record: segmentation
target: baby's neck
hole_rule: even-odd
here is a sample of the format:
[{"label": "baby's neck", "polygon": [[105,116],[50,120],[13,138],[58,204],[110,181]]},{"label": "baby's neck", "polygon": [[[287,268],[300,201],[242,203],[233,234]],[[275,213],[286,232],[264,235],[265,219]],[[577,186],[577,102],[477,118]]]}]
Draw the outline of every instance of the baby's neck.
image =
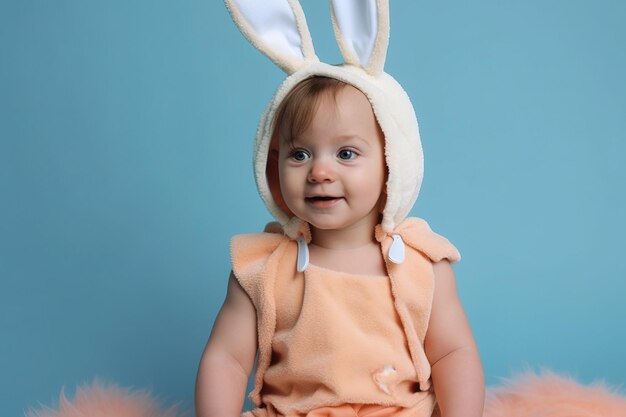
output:
[{"label": "baby's neck", "polygon": [[312,230],[312,239],[311,244],[320,248],[331,250],[347,250],[356,249],[375,242],[373,230],[369,233],[349,231],[323,230]]},{"label": "baby's neck", "polygon": [[333,230],[312,230],[312,240],[309,246],[311,263],[327,269],[354,274],[369,275],[386,275],[386,271],[383,258],[380,250],[380,246],[374,237],[373,227],[368,230],[337,231]]},{"label": "baby's neck", "polygon": [[341,272],[358,275],[379,276],[386,275],[386,269],[379,245],[375,240],[359,247],[343,248],[329,248],[318,246],[314,244],[309,245],[310,260],[311,264],[331,270]]},{"label": "baby's neck", "polygon": [[370,244],[375,243],[375,235],[374,231],[378,220],[377,216],[367,216],[360,221],[348,227],[340,229],[320,229],[310,224],[311,235],[312,239],[310,244],[326,249],[346,250],[359,248]]}]

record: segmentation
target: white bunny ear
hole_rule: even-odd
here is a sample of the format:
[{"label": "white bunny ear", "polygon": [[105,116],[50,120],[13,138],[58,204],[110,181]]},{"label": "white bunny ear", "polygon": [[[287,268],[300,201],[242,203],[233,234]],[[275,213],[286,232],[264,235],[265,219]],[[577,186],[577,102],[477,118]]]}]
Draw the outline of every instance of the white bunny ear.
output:
[{"label": "white bunny ear", "polygon": [[331,0],[333,25],[339,46],[346,63],[362,67],[369,73],[373,75],[379,74],[383,71],[389,38],[389,5],[388,0]]},{"label": "white bunny ear", "polygon": [[306,61],[317,61],[310,33],[308,29],[303,10],[297,0],[225,0],[226,5],[236,25],[253,46],[268,57],[282,69],[289,74],[295,73]]}]

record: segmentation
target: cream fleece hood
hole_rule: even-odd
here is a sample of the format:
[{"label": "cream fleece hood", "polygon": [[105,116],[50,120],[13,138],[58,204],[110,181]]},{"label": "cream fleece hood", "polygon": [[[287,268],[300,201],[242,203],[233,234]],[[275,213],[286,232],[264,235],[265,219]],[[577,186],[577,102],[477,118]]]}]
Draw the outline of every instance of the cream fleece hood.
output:
[{"label": "cream fleece hood", "polygon": [[330,65],[319,60],[314,51],[313,44],[301,5],[295,0],[224,0],[235,23],[244,35],[254,46],[288,74],[268,105],[261,119],[257,132],[254,151],[254,171],[258,190],[269,211],[283,227],[286,234],[293,239],[297,239],[302,229],[302,222],[296,218],[292,218],[279,207],[272,196],[271,188],[266,175],[266,168],[276,110],[285,97],[300,81],[313,76],[323,76],[338,79],[359,89],[369,100],[385,138],[385,157],[388,170],[387,197],[381,225],[383,231],[390,233],[406,218],[418,195],[423,176],[423,156],[416,117],[410,100],[400,85],[383,70],[389,38],[389,9],[388,0],[331,0],[331,15],[336,38],[345,62],[340,65]]}]

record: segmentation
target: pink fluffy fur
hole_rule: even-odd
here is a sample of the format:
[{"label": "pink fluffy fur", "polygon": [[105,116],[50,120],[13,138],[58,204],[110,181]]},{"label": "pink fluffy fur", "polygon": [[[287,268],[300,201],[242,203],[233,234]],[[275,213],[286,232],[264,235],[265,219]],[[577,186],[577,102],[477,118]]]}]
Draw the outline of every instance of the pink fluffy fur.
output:
[{"label": "pink fluffy fur", "polygon": [[603,383],[597,382],[589,386],[583,386],[572,379],[559,376],[551,372],[545,371],[540,376],[530,372],[505,381],[503,386],[489,390],[485,405],[484,417],[626,417],[626,398],[608,387]]},{"label": "pink fluffy fur", "polygon": [[58,409],[43,407],[39,410],[31,410],[26,413],[26,417],[184,417],[178,411],[178,407],[174,406],[166,409],[161,409],[157,401],[149,392],[144,390],[134,391],[112,385],[106,385],[95,380],[91,385],[77,388],[73,401],[69,401],[61,391]]},{"label": "pink fluffy fur", "polygon": [[[560,376],[550,372],[545,372],[540,375],[532,373],[523,374],[507,380],[503,386],[490,389],[486,399],[484,417],[626,417],[626,397],[622,396],[602,383],[584,386],[571,379]],[[45,408],[29,411],[25,417],[184,417],[175,406],[162,410],[148,391],[132,391],[112,385],[107,386],[95,381],[92,385],[78,388],[73,401],[69,401],[62,392],[58,409]]]}]

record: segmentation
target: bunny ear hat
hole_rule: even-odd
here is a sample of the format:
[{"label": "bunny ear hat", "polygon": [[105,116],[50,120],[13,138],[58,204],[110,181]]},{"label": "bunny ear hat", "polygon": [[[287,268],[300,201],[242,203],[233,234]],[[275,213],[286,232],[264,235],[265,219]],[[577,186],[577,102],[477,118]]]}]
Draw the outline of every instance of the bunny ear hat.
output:
[{"label": "bunny ear hat", "polygon": [[332,20],[336,38],[345,62],[340,65],[331,65],[320,61],[316,55],[303,11],[297,0],[224,0],[235,23],[250,43],[288,74],[266,108],[258,127],[254,151],[254,167],[256,183],[260,194],[269,211],[283,226],[284,232],[293,239],[297,239],[301,233],[301,221],[282,210],[273,198],[272,188],[279,185],[269,183],[266,174],[268,155],[272,138],[274,118],[278,107],[285,97],[299,82],[314,76],[322,76],[340,80],[360,90],[368,99],[385,138],[385,156],[388,172],[386,205],[383,210],[382,229],[389,234],[406,218],[417,197],[423,177],[423,156],[416,117],[410,99],[400,85],[383,70],[389,38],[389,10],[388,0],[331,0]]}]

